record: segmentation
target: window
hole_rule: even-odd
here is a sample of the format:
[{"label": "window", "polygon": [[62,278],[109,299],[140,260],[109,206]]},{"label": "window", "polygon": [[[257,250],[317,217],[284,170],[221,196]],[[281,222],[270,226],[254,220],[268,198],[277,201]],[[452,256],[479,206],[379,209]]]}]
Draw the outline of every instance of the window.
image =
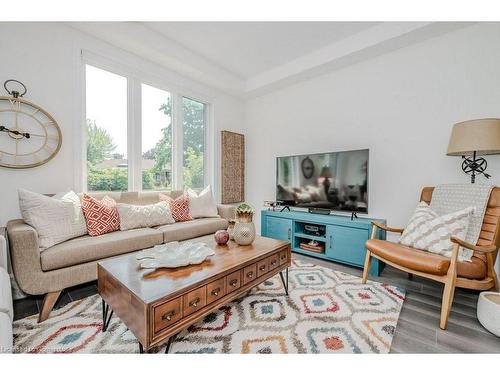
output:
[{"label": "window", "polygon": [[172,190],[172,102],[170,93],[145,84],[141,84],[142,100],[142,161],[141,159],[142,187],[143,190]]},{"label": "window", "polygon": [[183,153],[183,178],[184,186],[197,189],[204,187],[204,163],[205,141],[205,104],[199,102],[195,100],[184,97],[182,99]]},{"label": "window", "polygon": [[210,180],[207,171],[207,144],[206,140],[208,104],[195,98],[184,96],[156,85],[145,82],[135,74],[120,74],[85,64],[86,82],[86,168],[83,177],[86,182],[87,191],[96,191],[183,190],[187,188],[202,189]]},{"label": "window", "polygon": [[86,70],[86,131],[87,191],[126,191],[128,187],[127,136],[127,78],[87,65]]}]

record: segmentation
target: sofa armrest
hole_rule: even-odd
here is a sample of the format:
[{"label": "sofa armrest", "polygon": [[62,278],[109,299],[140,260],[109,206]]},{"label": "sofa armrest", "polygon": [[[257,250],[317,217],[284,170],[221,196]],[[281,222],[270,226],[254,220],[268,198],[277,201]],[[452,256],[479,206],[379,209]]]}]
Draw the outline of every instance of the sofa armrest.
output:
[{"label": "sofa armrest", "polygon": [[4,236],[0,236],[0,268],[5,268],[3,269],[8,270],[7,255],[6,241]]},{"label": "sofa armrest", "polygon": [[29,294],[32,285],[35,281],[35,275],[42,272],[40,258],[40,253],[38,239],[38,235],[35,229],[21,220],[12,220],[7,223],[7,236],[9,243],[10,254],[13,271],[20,288],[25,292]]},{"label": "sofa armrest", "polygon": [[227,220],[234,220],[236,216],[236,206],[227,204],[219,204],[218,206],[217,204],[218,214],[219,214],[221,218],[223,218]]}]

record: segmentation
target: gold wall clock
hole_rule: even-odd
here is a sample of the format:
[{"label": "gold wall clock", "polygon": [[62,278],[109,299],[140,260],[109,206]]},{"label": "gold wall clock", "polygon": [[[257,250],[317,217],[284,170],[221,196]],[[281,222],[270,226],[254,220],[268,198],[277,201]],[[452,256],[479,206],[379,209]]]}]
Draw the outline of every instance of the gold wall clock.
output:
[{"label": "gold wall clock", "polygon": [[[5,89],[10,96],[0,96],[0,166],[10,168],[30,168],[42,165],[52,159],[60,149],[62,141],[61,131],[56,121],[50,114],[40,107],[22,98],[27,92],[26,87],[21,82],[14,80],[9,80],[4,83]],[[23,92],[8,89],[8,85],[16,84],[22,87]]]}]

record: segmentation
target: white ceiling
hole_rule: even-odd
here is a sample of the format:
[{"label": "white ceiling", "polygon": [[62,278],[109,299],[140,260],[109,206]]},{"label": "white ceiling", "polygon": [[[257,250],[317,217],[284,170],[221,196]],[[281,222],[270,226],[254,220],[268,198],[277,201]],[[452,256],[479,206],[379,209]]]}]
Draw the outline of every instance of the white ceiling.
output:
[{"label": "white ceiling", "polygon": [[147,22],[146,26],[200,54],[229,71],[244,79],[274,68],[296,58],[374,26],[375,22]]},{"label": "white ceiling", "polygon": [[73,22],[68,25],[188,78],[233,95],[246,97],[259,95],[282,87],[363,61],[473,24],[461,22]]}]

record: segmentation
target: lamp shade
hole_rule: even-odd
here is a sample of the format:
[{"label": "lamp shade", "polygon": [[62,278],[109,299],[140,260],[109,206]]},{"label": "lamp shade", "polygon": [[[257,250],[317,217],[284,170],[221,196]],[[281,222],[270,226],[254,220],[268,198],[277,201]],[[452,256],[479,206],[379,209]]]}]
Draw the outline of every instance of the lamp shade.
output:
[{"label": "lamp shade", "polygon": [[452,131],[448,146],[447,155],[455,156],[468,155],[474,152],[478,155],[495,154],[500,153],[500,119],[488,118],[490,119],[479,119],[461,122],[454,125]]},{"label": "lamp shade", "polygon": [[331,172],[330,167],[326,166],[324,166],[321,171],[320,176],[320,177],[327,178],[331,178],[333,177]]}]

